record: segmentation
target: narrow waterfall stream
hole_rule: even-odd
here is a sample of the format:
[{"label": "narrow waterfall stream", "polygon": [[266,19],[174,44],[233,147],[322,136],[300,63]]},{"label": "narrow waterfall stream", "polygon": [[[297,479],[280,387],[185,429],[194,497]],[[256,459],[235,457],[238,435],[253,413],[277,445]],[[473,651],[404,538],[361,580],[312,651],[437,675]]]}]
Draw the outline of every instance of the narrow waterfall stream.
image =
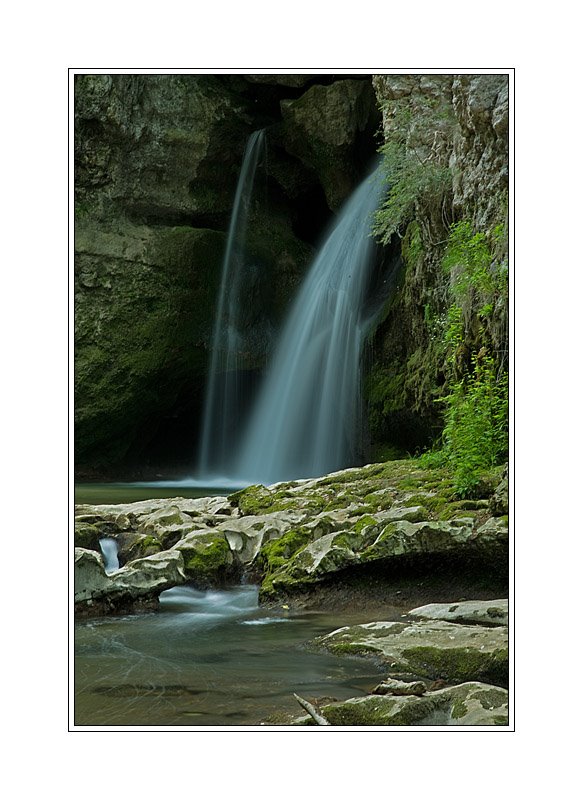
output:
[{"label": "narrow waterfall stream", "polygon": [[101,538],[99,544],[103,556],[104,564],[104,568],[107,575],[113,572],[120,568],[118,556],[118,545],[114,538]]},{"label": "narrow waterfall stream", "polygon": [[361,356],[364,339],[369,330],[371,317],[364,308],[373,265],[374,243],[371,234],[371,216],[379,204],[384,184],[379,172],[375,172],[364,180],[345,205],[306,277],[288,318],[242,444],[234,472],[243,481],[270,484],[281,480],[314,477],[358,463],[361,393]]},{"label": "narrow waterfall stream", "polygon": [[209,475],[226,464],[232,451],[234,433],[237,429],[238,412],[241,406],[240,388],[238,379],[239,353],[244,345],[244,335],[241,321],[243,316],[246,268],[245,242],[256,171],[265,153],[265,130],[260,130],[251,134],[247,143],[235,196],[223,262],[221,282],[212,341],[212,354],[207,384],[199,459],[199,471],[201,475]]}]

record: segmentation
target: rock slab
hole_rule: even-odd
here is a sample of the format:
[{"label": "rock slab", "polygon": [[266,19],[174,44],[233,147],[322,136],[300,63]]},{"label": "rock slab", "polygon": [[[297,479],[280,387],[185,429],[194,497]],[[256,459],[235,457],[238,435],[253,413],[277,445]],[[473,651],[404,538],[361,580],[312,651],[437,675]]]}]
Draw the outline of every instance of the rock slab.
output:
[{"label": "rock slab", "polygon": [[[413,696],[369,695],[323,706],[321,712],[332,725],[341,726],[508,726],[508,693],[505,689],[478,682],[468,682],[455,686],[449,687],[417,697]],[[307,717],[301,717],[295,721],[295,725],[312,725],[314,721]]]}]

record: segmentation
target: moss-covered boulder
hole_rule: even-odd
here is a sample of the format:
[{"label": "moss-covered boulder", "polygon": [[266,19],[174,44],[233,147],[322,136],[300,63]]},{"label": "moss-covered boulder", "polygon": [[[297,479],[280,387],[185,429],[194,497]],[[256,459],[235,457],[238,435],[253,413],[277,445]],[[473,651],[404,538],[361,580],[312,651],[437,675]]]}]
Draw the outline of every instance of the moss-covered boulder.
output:
[{"label": "moss-covered boulder", "polygon": [[76,520],[74,526],[74,543],[75,547],[92,550],[100,552],[99,541],[102,537],[99,530],[95,525],[85,522]]},{"label": "moss-covered boulder", "polygon": [[404,674],[443,680],[449,682],[482,681],[508,687],[508,627],[490,627],[456,624],[440,620],[415,622],[374,622],[342,628],[316,640],[317,645],[337,654],[373,655],[387,664],[392,675]]},{"label": "moss-covered boulder", "polygon": [[341,530],[314,537],[278,568],[268,575],[262,586],[262,595],[265,599],[279,593],[295,592],[325,579],[339,571],[375,563],[393,564],[404,558],[428,559],[448,553],[457,557],[464,556],[470,558],[487,554],[492,556],[503,549],[507,541],[507,528],[501,527],[494,529],[486,524],[476,532],[471,518],[437,521],[409,522],[406,517],[409,511],[414,518],[418,512],[416,507],[409,509],[396,509],[391,513],[396,519],[400,514],[403,518],[387,523],[367,515],[345,522]]},{"label": "moss-covered boulder", "polygon": [[76,547],[74,557],[74,598],[76,603],[91,601],[95,597],[101,596],[111,584],[111,579],[106,575],[103,560],[100,554],[91,549]]},{"label": "moss-covered boulder", "polygon": [[165,548],[159,538],[153,535],[134,531],[122,533],[116,536],[115,540],[118,546],[118,557],[121,564],[126,564],[138,559],[158,553]]},{"label": "moss-covered boulder", "polygon": [[[323,705],[321,711],[330,724],[337,726],[508,726],[508,693],[505,689],[479,682],[468,682],[427,693],[420,697],[410,696],[385,696],[371,695],[349,699],[343,702]],[[314,725],[314,721],[309,716],[295,720],[295,725]]]},{"label": "moss-covered boulder", "polygon": [[281,511],[255,516],[235,517],[219,524],[216,529],[224,534],[230,549],[237,561],[243,565],[249,565],[255,560],[261,550],[263,551],[283,539],[288,540],[297,526],[304,518],[304,514],[287,511]]},{"label": "moss-covered boulder", "polygon": [[222,532],[211,532],[206,531],[195,531],[186,535],[172,548],[171,552],[179,553],[183,559],[185,575],[200,588],[204,588],[223,585],[235,575],[234,559],[225,536]]}]

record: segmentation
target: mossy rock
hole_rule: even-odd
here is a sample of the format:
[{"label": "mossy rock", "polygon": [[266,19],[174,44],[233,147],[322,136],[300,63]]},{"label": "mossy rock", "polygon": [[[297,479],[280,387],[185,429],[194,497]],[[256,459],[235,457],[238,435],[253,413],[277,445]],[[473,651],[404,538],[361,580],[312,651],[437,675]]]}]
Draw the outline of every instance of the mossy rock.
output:
[{"label": "mossy rock", "polygon": [[393,674],[401,673],[453,682],[482,681],[504,687],[508,686],[509,665],[508,656],[508,628],[503,626],[493,628],[477,625],[466,625],[437,620],[417,622],[375,622],[343,628],[314,640],[314,644],[336,653],[371,654],[385,662]]},{"label": "mossy rock", "polygon": [[253,516],[271,513],[275,511],[285,510],[294,507],[293,499],[290,498],[286,499],[285,491],[274,492],[260,484],[256,484],[234,493],[228,496],[228,500],[239,508],[243,515],[249,515]]},{"label": "mossy rock", "polygon": [[184,563],[184,572],[198,587],[202,588],[222,586],[235,576],[236,570],[233,557],[226,538],[222,532],[214,532],[204,533],[194,532],[185,536],[172,550],[180,550]]},{"label": "mossy rock", "polygon": [[481,681],[504,687],[508,687],[509,665],[509,655],[508,648],[501,648],[490,653],[486,653],[467,648],[454,648],[442,649],[429,646],[420,646],[403,651],[408,670],[435,679],[439,678],[449,682]]},{"label": "mossy rock", "polygon": [[288,510],[304,511],[311,515],[316,515],[326,509],[327,500],[316,491],[303,493],[294,493],[290,492],[291,483],[289,484],[281,484],[277,488],[271,489],[259,484],[251,486],[229,495],[228,500],[237,505],[243,515],[261,515]]},{"label": "mossy rock", "polygon": [[258,565],[264,568],[268,574],[274,571],[291,559],[294,555],[311,541],[313,537],[313,533],[308,529],[304,527],[299,528],[294,528],[277,539],[266,542],[261,548],[256,560]]},{"label": "mossy rock", "polygon": [[280,126],[279,135],[286,150],[316,172],[324,190],[329,207],[335,211],[349,195],[358,179],[355,158],[362,135],[370,136],[378,121],[378,110],[371,84],[367,81],[346,79],[337,81],[329,85],[314,85],[296,100],[283,102],[281,106],[283,121]]},{"label": "mossy rock", "polygon": [[75,521],[74,532],[74,546],[79,548],[88,549],[100,552],[99,540],[102,536],[101,532],[95,525],[84,522]]},{"label": "mossy rock", "polygon": [[[468,682],[462,684],[427,693],[419,697],[409,696],[371,695],[350,699],[346,701],[322,705],[321,712],[332,726],[493,726],[508,725],[508,692],[501,688],[491,686],[481,682]],[[311,718],[304,717],[294,721],[296,725],[315,725]]]},{"label": "mossy rock", "polygon": [[159,539],[152,535],[133,531],[121,533],[117,538],[119,549],[119,553],[120,563],[125,565],[134,561],[160,552],[165,549]]},{"label": "mossy rock", "polygon": [[75,439],[77,464],[98,466],[119,461],[125,456],[141,429],[147,437],[146,422],[172,408],[183,387],[197,374],[202,376],[207,368],[208,355],[205,344],[210,338],[213,322],[214,299],[218,287],[225,234],[212,230],[185,228],[155,230],[126,223],[121,232],[114,233],[86,226],[76,233],[76,262]]}]

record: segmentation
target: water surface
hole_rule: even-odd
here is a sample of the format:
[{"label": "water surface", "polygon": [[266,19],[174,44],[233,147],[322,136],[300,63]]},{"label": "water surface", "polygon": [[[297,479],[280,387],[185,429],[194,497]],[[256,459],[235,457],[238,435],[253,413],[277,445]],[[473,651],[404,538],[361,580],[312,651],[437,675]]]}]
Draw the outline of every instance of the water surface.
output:
[{"label": "water surface", "polygon": [[221,481],[217,481],[214,485],[207,483],[196,483],[188,479],[184,481],[176,481],[109,483],[79,483],[75,485],[75,503],[92,505],[105,504],[128,503],[146,500],[182,497],[187,498],[196,498],[222,495],[226,496],[241,486],[230,486]]},{"label": "water surface", "polygon": [[319,697],[343,699],[367,693],[380,679],[378,667],[365,659],[334,656],[305,649],[306,641],[344,625],[368,621],[362,614],[292,613],[287,609],[269,610],[257,607],[257,587],[244,585],[230,590],[202,592],[184,586],[161,594],[162,611],[155,613],[77,622],[75,626],[75,724],[81,726],[201,726],[260,725],[273,714],[288,712],[299,715],[303,712],[293,697],[294,692],[307,699]]}]

